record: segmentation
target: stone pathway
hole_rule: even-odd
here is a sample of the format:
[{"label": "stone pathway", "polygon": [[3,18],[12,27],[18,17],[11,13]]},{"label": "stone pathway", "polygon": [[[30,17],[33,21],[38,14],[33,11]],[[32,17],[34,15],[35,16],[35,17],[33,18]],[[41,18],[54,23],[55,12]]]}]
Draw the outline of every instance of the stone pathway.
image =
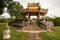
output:
[{"label": "stone pathway", "polygon": [[22,30],[34,31],[40,31],[41,29],[37,24],[36,22],[31,22],[31,24],[24,29]]},{"label": "stone pathway", "polygon": [[26,38],[26,40],[41,40],[40,36],[38,35],[42,32],[47,32],[47,30],[36,31],[32,31],[22,30],[18,30],[19,32],[23,31],[21,32],[28,32],[28,34]]},{"label": "stone pathway", "polygon": [[27,37],[26,36],[26,40],[41,40],[39,36],[39,33],[29,33]]},{"label": "stone pathway", "polygon": [[33,22],[31,22],[30,26],[28,26],[24,29],[20,30],[16,30],[19,32],[23,31],[21,32],[28,32],[29,33],[27,37],[26,36],[26,40],[41,40],[41,38],[39,36],[40,32],[47,32],[47,30],[43,30],[39,27],[35,21]]}]

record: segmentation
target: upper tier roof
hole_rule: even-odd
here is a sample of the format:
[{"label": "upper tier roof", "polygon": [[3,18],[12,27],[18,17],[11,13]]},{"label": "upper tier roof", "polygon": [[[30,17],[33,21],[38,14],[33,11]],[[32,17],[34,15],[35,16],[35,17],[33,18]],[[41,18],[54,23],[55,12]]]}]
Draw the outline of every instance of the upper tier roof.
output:
[{"label": "upper tier roof", "polygon": [[28,7],[39,7],[39,3],[28,3]]},{"label": "upper tier roof", "polygon": [[25,9],[21,10],[22,15],[23,14],[27,14],[27,12],[32,12],[30,13],[34,12],[37,13],[38,12],[42,15],[46,14],[48,10],[46,9],[40,8],[39,3],[28,3],[28,7]]}]

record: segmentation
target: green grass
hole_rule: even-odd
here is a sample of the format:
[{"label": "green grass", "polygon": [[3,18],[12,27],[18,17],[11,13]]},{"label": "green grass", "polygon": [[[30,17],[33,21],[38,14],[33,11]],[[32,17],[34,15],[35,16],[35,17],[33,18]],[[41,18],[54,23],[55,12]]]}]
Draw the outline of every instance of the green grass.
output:
[{"label": "green grass", "polygon": [[40,33],[40,36],[42,40],[60,40],[60,26],[57,26],[52,28],[54,30],[51,32],[46,32]]},{"label": "green grass", "polygon": [[[12,27],[10,28],[11,32],[11,38],[8,40],[25,40],[26,37],[28,33],[24,32],[17,32],[15,27]],[[0,40],[2,39],[3,31],[5,25],[6,27],[6,23],[0,23]]]},{"label": "green grass", "polygon": [[6,27],[6,23],[0,23],[0,39],[2,39],[3,29],[5,25]]},{"label": "green grass", "polygon": [[[57,26],[52,28],[54,30],[51,32],[44,32],[40,33],[40,38],[43,40],[60,40],[60,26]],[[11,32],[11,38],[8,40],[25,40],[25,39],[28,34],[29,33],[23,32],[17,32],[15,27],[12,27],[10,28]],[[6,23],[0,23],[0,40],[1,40],[3,32],[4,26],[6,26]]]},{"label": "green grass", "polygon": [[25,40],[26,37],[28,33],[24,32],[17,32],[14,27],[11,27],[11,38],[8,40]]}]

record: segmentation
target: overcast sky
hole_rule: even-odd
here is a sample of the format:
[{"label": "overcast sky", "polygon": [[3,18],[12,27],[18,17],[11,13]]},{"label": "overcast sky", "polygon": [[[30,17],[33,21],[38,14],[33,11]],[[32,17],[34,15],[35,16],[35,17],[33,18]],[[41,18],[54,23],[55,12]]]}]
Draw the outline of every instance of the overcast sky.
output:
[{"label": "overcast sky", "polygon": [[23,6],[25,8],[27,8],[27,4],[30,3],[34,3],[32,2],[37,3],[39,2],[41,7],[42,8],[48,9],[48,14],[47,15],[52,17],[53,16],[60,16],[60,0],[13,0],[16,1],[20,2]]},{"label": "overcast sky", "polygon": [[39,2],[41,7],[42,8],[48,9],[48,14],[46,15],[51,16],[60,16],[60,0],[15,0],[13,1],[18,1],[22,4],[24,8],[27,8],[27,4],[30,3],[34,3],[32,2],[37,3]]}]

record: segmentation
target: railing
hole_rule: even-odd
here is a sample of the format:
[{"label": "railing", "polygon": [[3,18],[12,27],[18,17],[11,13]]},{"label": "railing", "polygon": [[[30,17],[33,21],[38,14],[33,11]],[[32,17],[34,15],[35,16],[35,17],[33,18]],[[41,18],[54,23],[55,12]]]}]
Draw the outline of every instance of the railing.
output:
[{"label": "railing", "polygon": [[43,29],[47,29],[47,25],[43,22],[39,20],[38,19],[37,24]]},{"label": "railing", "polygon": [[28,25],[27,21],[26,23],[25,21],[23,25],[23,23],[16,23],[18,22],[12,24],[17,27],[22,28]]},{"label": "railing", "polygon": [[26,24],[25,22],[23,26],[20,27],[24,27],[28,25],[28,22],[26,22]]}]

